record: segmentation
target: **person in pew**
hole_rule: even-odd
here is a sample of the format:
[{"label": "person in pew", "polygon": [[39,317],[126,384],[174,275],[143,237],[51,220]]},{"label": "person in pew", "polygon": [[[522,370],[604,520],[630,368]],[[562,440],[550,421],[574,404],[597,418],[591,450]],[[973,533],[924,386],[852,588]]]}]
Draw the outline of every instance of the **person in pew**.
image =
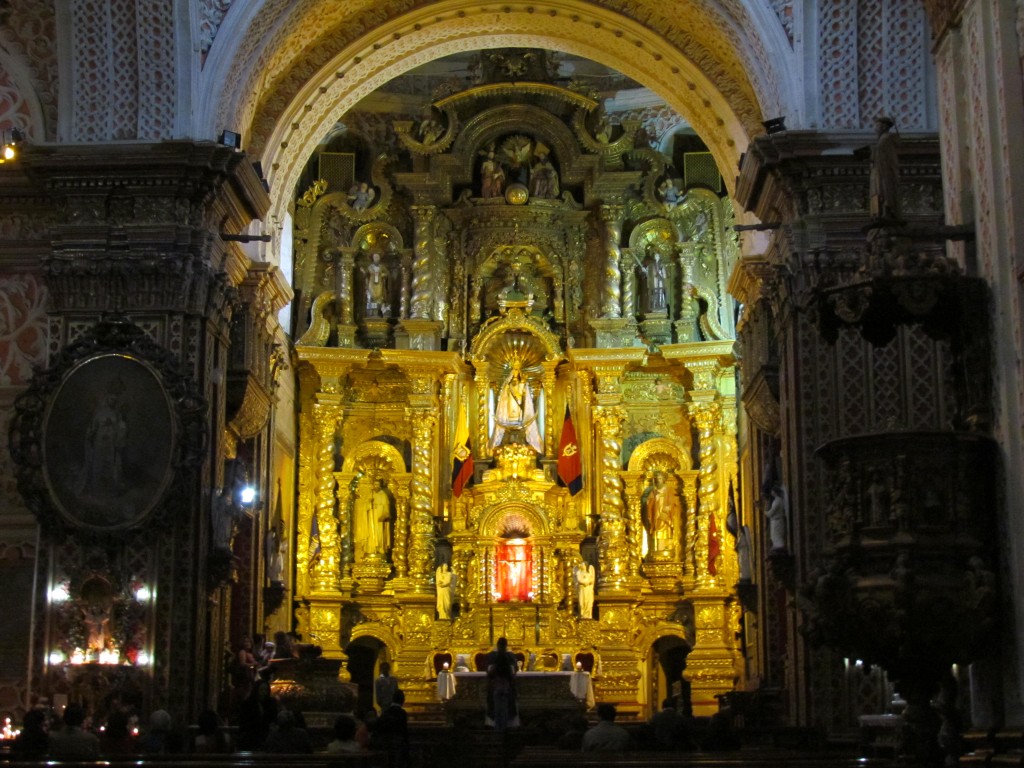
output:
[{"label": "person in pew", "polygon": [[361,752],[365,748],[355,739],[358,727],[354,718],[348,715],[341,715],[336,718],[333,728],[335,738],[326,746],[326,752],[330,754],[341,753]]},{"label": "person in pew", "polygon": [[676,710],[674,699],[666,698],[662,703],[662,709],[652,717],[649,723],[653,738],[655,748],[668,751],[685,750],[693,750],[696,746],[691,737],[688,721]]},{"label": "person in pew", "polygon": [[100,750],[103,757],[112,757],[137,754],[139,750],[138,742],[131,732],[129,726],[129,715],[122,709],[115,709],[110,714],[100,736]]},{"label": "person in pew", "polygon": [[623,728],[614,723],[617,714],[615,706],[609,703],[602,703],[597,705],[598,722],[584,734],[581,746],[582,752],[612,752],[623,751],[629,748],[631,741],[629,733]]},{"label": "person in pew", "polygon": [[241,704],[237,713],[238,737],[238,750],[243,751],[252,751],[258,749],[262,745],[278,715],[279,707],[271,692],[270,684],[265,681],[260,681],[254,685],[250,694]]},{"label": "person in pew", "polygon": [[582,715],[573,715],[568,720],[567,726],[565,730],[557,739],[557,745],[559,749],[577,751],[581,750],[583,738],[588,728],[588,723],[586,717]]},{"label": "person in pew", "polygon": [[46,713],[41,709],[32,709],[25,714],[21,731],[14,740],[11,747],[11,753],[14,758],[24,760],[42,758],[49,752],[49,736]]},{"label": "person in pew", "polygon": [[306,730],[297,723],[295,714],[289,710],[283,709],[277,715],[276,727],[271,730],[262,747],[262,752],[278,754],[312,754],[313,750],[309,736]]},{"label": "person in pew", "polygon": [[142,740],[141,749],[144,754],[151,755],[180,754],[183,750],[183,739],[174,727],[171,715],[165,710],[160,709],[153,712],[150,717],[149,726]]},{"label": "person in pew", "polygon": [[198,715],[197,722],[197,733],[193,740],[191,752],[199,754],[228,754],[234,751],[232,742],[229,734],[223,730],[221,720],[218,714],[212,710],[205,710]]},{"label": "person in pew", "polygon": [[49,756],[55,760],[96,760],[99,756],[99,740],[96,735],[83,727],[86,719],[86,713],[81,704],[71,703],[65,709],[63,716],[63,727],[49,735]]},{"label": "person in pew", "polygon": [[732,720],[729,714],[720,711],[711,716],[707,733],[701,744],[702,750],[710,752],[717,751],[732,751],[740,748],[740,740],[732,725]]},{"label": "person in pew", "polygon": [[391,703],[370,726],[370,749],[388,752],[390,768],[408,768],[410,761],[408,715],[404,709],[405,693],[400,689],[395,691]]}]

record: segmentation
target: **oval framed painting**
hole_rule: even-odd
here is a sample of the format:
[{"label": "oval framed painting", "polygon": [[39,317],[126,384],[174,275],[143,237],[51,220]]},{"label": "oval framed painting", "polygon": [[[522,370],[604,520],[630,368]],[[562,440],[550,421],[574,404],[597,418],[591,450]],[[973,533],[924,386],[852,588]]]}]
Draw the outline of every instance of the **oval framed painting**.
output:
[{"label": "oval framed painting", "polygon": [[159,374],[149,363],[127,354],[102,353],[81,360],[64,375],[44,414],[41,433],[43,475],[50,496],[64,520],[73,525],[102,531],[124,529],[139,525],[162,500],[173,478],[177,431],[176,411]]}]

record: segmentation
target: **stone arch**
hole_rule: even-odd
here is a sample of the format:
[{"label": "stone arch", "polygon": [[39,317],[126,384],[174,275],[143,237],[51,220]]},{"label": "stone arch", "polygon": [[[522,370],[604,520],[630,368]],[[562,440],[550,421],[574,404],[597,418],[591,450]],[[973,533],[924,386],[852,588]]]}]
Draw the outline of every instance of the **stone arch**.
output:
[{"label": "stone arch", "polygon": [[[760,61],[739,60],[738,56],[748,56],[746,43],[716,41],[716,56],[701,56],[698,43],[687,56],[686,42],[669,19],[657,19],[663,28],[583,2],[555,3],[547,0],[522,8],[504,7],[500,15],[463,0],[444,0],[387,21],[369,20],[341,32],[341,19],[331,29],[337,36],[331,58],[324,53],[321,62],[305,61],[306,71],[278,60],[290,56],[279,47],[268,52],[276,67],[290,67],[291,93],[283,93],[284,84],[255,89],[262,105],[233,103],[224,92],[232,82],[243,80],[242,41],[225,42],[224,60],[212,50],[210,76],[218,79],[203,92],[217,95],[227,111],[215,120],[240,126],[252,151],[259,153],[277,194],[272,214],[281,221],[303,167],[330,124],[378,86],[416,66],[457,51],[506,46],[544,47],[581,55],[613,67],[657,92],[703,136],[721,169],[734,168],[751,135],[760,132],[763,112],[756,95],[778,90],[773,86],[758,90],[750,86],[751,74],[780,83],[785,79],[774,77],[775,65],[765,54]],[[745,8],[739,11],[741,24],[712,0],[693,0],[687,14],[694,18],[731,18],[722,28],[706,23],[708,36],[735,36],[760,49],[758,38],[782,35],[780,30],[760,30],[768,22]],[[661,14],[660,8],[630,9],[635,16]],[[201,107],[210,119],[217,101]],[[325,46],[329,36],[326,32],[315,44]]]}]

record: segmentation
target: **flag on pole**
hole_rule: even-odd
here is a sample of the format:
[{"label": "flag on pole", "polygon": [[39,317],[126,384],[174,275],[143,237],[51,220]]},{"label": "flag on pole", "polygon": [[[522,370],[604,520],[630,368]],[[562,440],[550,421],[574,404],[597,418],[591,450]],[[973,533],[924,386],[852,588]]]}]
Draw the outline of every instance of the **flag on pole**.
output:
[{"label": "flag on pole", "polygon": [[460,404],[456,433],[454,441],[453,464],[451,483],[453,496],[459,497],[466,486],[470,484],[473,477],[474,467],[474,461],[470,442],[468,416],[465,411],[464,404]]},{"label": "flag on pole", "polygon": [[561,481],[569,490],[571,495],[575,495],[582,490],[582,471],[577,437],[568,405],[566,405],[564,422],[560,442],[557,463],[557,472]]},{"label": "flag on pole", "polygon": [[321,544],[317,510],[314,506],[311,524],[308,551],[308,561],[310,568],[319,559],[321,552]]},{"label": "flag on pole", "polygon": [[720,540],[718,532],[716,520],[714,514],[710,514],[708,526],[708,573],[712,576],[717,575],[718,561],[721,551]]}]

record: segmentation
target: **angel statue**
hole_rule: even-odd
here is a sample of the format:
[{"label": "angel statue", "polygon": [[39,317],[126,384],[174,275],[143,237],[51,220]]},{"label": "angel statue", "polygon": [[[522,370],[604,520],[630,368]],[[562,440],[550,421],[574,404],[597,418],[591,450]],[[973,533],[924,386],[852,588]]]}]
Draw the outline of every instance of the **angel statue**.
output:
[{"label": "angel statue", "polygon": [[355,184],[350,188],[347,199],[350,207],[356,211],[365,211],[372,203],[376,195],[376,190],[371,187],[367,182],[360,182]]}]

